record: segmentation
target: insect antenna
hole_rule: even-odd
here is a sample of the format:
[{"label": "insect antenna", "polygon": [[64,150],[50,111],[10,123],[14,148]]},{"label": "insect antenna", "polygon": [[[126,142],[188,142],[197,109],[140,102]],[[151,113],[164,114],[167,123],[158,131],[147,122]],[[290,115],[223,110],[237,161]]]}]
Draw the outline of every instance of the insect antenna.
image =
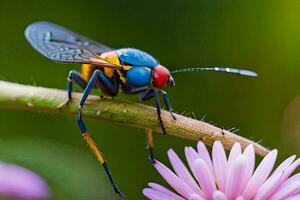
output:
[{"label": "insect antenna", "polygon": [[206,67],[204,68],[183,68],[175,69],[171,71],[171,74],[178,73],[187,72],[191,72],[208,71],[213,71],[222,72],[233,73],[248,76],[256,77],[257,75],[257,73],[253,71],[240,69],[224,67],[212,67],[210,68]]}]

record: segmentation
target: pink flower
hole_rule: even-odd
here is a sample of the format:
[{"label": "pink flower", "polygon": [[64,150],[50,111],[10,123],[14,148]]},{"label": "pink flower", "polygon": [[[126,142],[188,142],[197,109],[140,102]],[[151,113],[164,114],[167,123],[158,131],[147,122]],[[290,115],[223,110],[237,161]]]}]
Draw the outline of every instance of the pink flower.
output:
[{"label": "pink flower", "polygon": [[0,198],[5,197],[4,199],[23,199],[30,200],[45,199],[49,197],[50,195],[46,182],[39,176],[33,172],[22,167],[16,165],[0,162]]},{"label": "pink flower", "polygon": [[174,190],[172,191],[159,184],[153,183],[149,183],[149,187],[143,190],[143,194],[151,200],[300,200],[300,173],[290,176],[300,163],[300,159],[295,160],[296,156],[291,156],[279,165],[276,169],[272,171],[277,157],[277,150],[273,150],[265,156],[255,170],[255,154],[253,146],[250,145],[242,152],[240,144],[236,143],[232,148],[229,154],[228,159],[221,142],[217,141],[213,144],[211,157],[203,142],[198,142],[197,151],[190,147],[185,147],[185,154],[189,169],[184,164],[171,148],[168,152],[168,156],[173,168],[173,171],[157,160],[154,166],[159,173]]}]

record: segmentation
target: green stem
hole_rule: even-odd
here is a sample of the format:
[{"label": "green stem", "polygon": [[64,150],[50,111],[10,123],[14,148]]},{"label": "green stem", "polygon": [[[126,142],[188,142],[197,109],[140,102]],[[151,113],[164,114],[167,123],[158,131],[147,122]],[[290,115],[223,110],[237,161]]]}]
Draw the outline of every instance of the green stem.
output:
[{"label": "green stem", "polygon": [[[0,81],[0,107],[5,108],[10,108],[24,110],[57,114],[72,115],[76,115],[81,95],[80,93],[73,93],[73,99],[67,106],[61,109],[56,108],[67,99],[67,92],[62,90],[39,87],[28,86],[4,81]],[[102,120],[106,120],[115,123],[147,129],[152,129],[157,132],[162,133],[158,122],[155,108],[134,102],[117,99],[105,98],[101,100],[99,97],[91,95],[88,99],[83,110],[83,117],[87,119]],[[202,121],[200,121],[176,114],[177,120],[173,120],[169,113],[163,110],[162,113],[162,117],[168,134],[171,135],[196,141],[200,140],[204,142],[205,144],[210,145],[216,140],[220,140],[226,149],[230,149],[235,142],[239,142],[243,148],[252,143],[257,154],[263,156],[267,154],[269,150],[258,144],[252,141],[235,134]]]}]

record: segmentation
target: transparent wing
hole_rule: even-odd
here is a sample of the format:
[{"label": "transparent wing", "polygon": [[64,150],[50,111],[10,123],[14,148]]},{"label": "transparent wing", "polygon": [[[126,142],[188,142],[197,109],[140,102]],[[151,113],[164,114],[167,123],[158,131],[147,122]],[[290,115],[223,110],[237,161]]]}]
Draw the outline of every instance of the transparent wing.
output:
[{"label": "transparent wing", "polygon": [[60,62],[77,63],[100,64],[109,67],[119,67],[102,59],[99,55],[104,52],[114,50],[102,44],[96,42],[85,37],[79,35],[65,28],[55,24],[47,22],[37,22],[28,26],[25,31],[25,36],[35,50],[36,49],[39,53],[52,60]]}]

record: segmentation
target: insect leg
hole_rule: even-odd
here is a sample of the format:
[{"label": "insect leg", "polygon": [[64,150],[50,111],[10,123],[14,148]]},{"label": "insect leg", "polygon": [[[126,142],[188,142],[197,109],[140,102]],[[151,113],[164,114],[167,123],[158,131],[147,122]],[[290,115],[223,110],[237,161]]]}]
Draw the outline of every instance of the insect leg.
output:
[{"label": "insect leg", "polygon": [[75,82],[77,84],[83,89],[85,88],[87,84],[85,80],[84,80],[79,72],[72,70],[69,72],[68,81],[68,98],[71,99],[72,97],[73,82]]},{"label": "insect leg", "polygon": [[124,196],[120,191],[115,183],[113,178],[107,165],[107,163],[103,157],[101,152],[96,144],[90,136],[87,131],[87,129],[82,119],[81,114],[83,106],[90,92],[94,86],[96,82],[96,80],[98,80],[105,86],[107,90],[110,90],[112,94],[113,93],[117,92],[116,87],[116,81],[111,82],[111,81],[108,77],[104,75],[102,71],[98,70],[95,70],[93,74],[84,91],[80,102],[77,118],[78,124],[82,135],[85,140],[88,144],[90,148],[95,155],[99,163],[103,166],[111,184],[115,192],[123,198]]},{"label": "insect leg", "polygon": [[150,162],[153,164],[155,164],[154,151],[154,147],[153,138],[152,129],[148,129],[146,130],[147,134],[147,140],[148,144],[147,146],[149,157]]},{"label": "insect leg", "polygon": [[74,82],[80,86],[80,87],[84,89],[85,88],[87,84],[85,80],[84,80],[79,72],[72,70],[69,72],[68,79],[68,88],[67,86],[68,94],[68,99],[57,107],[60,108],[61,108],[68,104],[71,100],[72,98],[73,82]]},{"label": "insect leg", "polygon": [[161,117],[161,108],[159,99],[159,95],[157,91],[155,89],[151,89],[147,91],[146,91],[142,97],[141,96],[141,100],[147,100],[154,97],[155,99],[156,108],[159,122],[164,135],[168,134],[167,133],[165,129],[163,121]]},{"label": "insect leg", "polygon": [[174,120],[176,120],[176,118],[172,111],[171,105],[169,99],[168,94],[167,96],[167,92],[163,91],[161,91],[163,96],[165,105],[166,105],[167,109],[170,113]]},{"label": "insect leg", "polygon": [[155,97],[156,95],[154,89],[148,89],[148,90],[144,92],[140,98],[142,101],[145,101]]},{"label": "insect leg", "polygon": [[168,134],[167,133],[165,129],[165,127],[163,121],[161,117],[161,108],[160,103],[159,96],[156,90],[154,89],[153,89],[155,96],[155,101],[156,107],[158,118],[160,125],[160,126],[162,130],[164,135]]}]

